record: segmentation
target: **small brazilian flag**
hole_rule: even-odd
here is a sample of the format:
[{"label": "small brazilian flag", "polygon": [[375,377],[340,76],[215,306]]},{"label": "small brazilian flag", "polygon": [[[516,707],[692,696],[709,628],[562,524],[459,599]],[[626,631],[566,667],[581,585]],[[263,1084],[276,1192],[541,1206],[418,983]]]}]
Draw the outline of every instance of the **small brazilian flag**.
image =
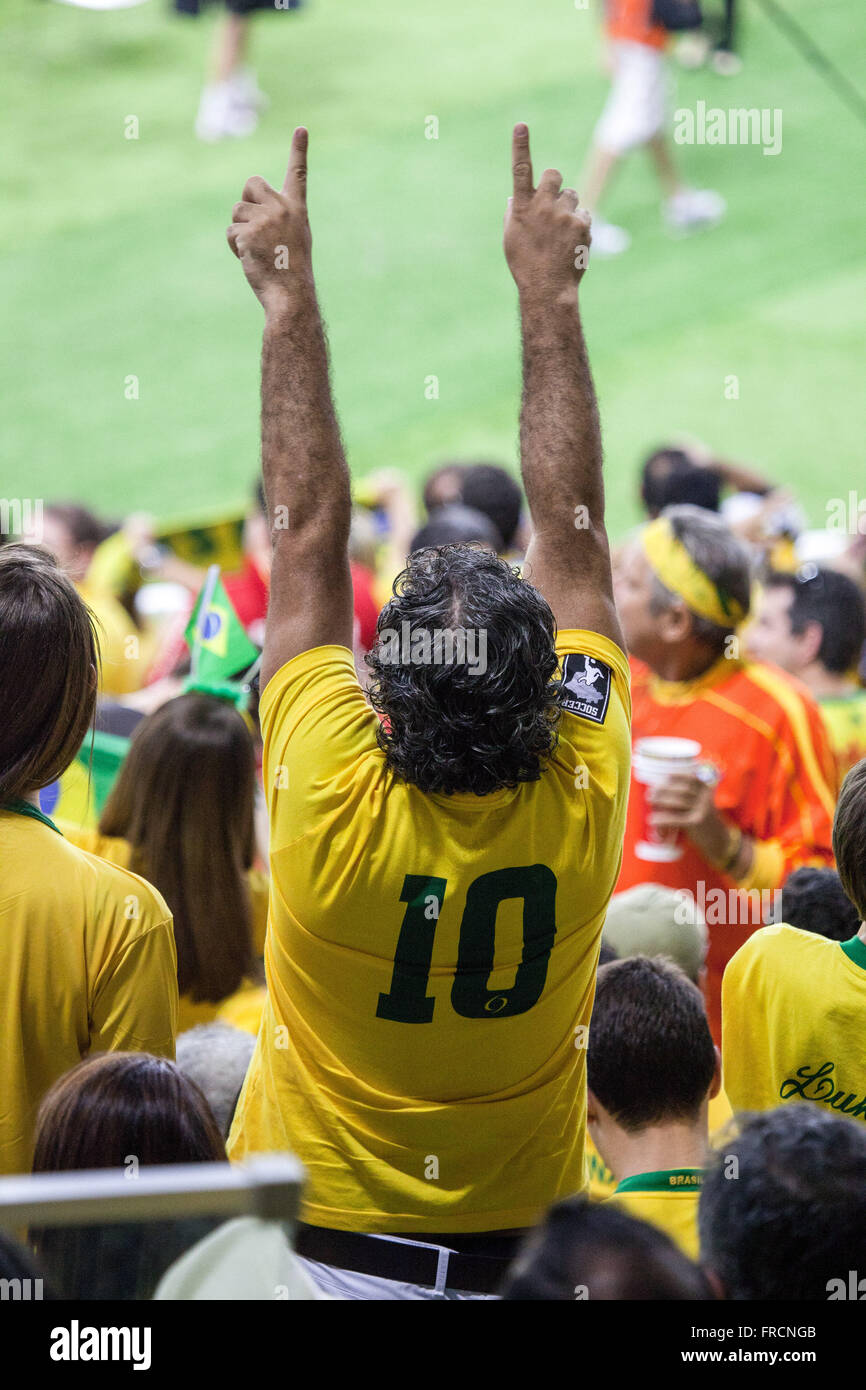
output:
[{"label": "small brazilian flag", "polygon": [[199,679],[212,680],[225,680],[250,666],[258,657],[258,650],[248,638],[221,582],[218,566],[213,566],[209,571],[184,634],[192,652],[192,674]]}]

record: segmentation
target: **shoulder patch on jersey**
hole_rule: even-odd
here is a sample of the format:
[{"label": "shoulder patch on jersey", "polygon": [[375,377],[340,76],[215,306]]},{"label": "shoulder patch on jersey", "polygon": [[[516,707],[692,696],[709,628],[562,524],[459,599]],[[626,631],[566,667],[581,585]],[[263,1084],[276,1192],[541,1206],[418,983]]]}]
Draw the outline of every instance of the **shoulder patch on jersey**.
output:
[{"label": "shoulder patch on jersey", "polygon": [[599,724],[604,723],[609,703],[613,673],[612,668],[597,658],[577,653],[569,653],[564,656],[562,664],[562,681],[559,700],[563,708],[575,715]]}]

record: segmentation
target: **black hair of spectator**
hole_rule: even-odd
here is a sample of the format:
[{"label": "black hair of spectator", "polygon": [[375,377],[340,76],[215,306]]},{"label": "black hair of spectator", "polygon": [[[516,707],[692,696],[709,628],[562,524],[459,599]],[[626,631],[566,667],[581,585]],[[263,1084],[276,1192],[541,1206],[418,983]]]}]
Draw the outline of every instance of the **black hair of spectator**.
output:
[{"label": "black hair of spectator", "polygon": [[619,959],[617,953],[609,943],[602,941],[600,947],[598,965],[599,969],[608,964]]},{"label": "black hair of spectator", "polygon": [[789,616],[791,633],[796,636],[802,635],[810,623],[817,623],[822,629],[822,640],[816,658],[826,670],[841,676],[857,667],[866,637],[866,603],[859,587],[849,576],[831,569],[810,564],[794,574],[773,572],[763,581],[766,588],[786,589],[793,595]]},{"label": "black hair of spectator", "polygon": [[804,866],[792,872],[783,884],[780,911],[773,920],[841,942],[847,941],[859,931],[860,915],[845,892],[837,872],[827,867]]},{"label": "black hair of spectator", "polygon": [[583,1197],[572,1197],[554,1205],[523,1245],[506,1276],[500,1295],[504,1301],[647,1300],[672,1301],[684,1300],[711,1301],[714,1296],[705,1275],[674,1244],[664,1232],[606,1203],[591,1203]]},{"label": "black hair of spectator", "polygon": [[739,1135],[714,1154],[699,1199],[699,1225],[702,1266],[717,1279],[729,1300],[827,1301],[840,1279],[847,1283],[850,1270],[863,1270],[866,1253],[866,1126],[813,1103],[793,1102],[748,1118]]},{"label": "black hair of spectator", "polygon": [[477,463],[468,467],[463,475],[461,492],[464,505],[482,512],[490,518],[502,538],[502,548],[507,550],[512,547],[517,533],[523,508],[523,495],[522,488],[510,473],[500,466],[486,463]]},{"label": "black hair of spectator", "polygon": [[[428,793],[472,792],[479,795],[539,779],[543,764],[556,747],[559,709],[554,615],[542,595],[494,552],[478,547],[454,545],[414,552],[393,585],[393,597],[379,614],[376,643],[365,659],[372,674],[368,698],[382,718],[376,735],[393,776]],[[439,642],[441,659],[412,658],[401,650],[404,635],[413,643],[420,633],[422,643]]]},{"label": "black hair of spectator", "polygon": [[843,781],[836,807],[833,828],[832,845],[840,880],[845,892],[857,910],[861,922],[866,920],[866,757],[851,768]]},{"label": "black hair of spectator", "polygon": [[447,545],[460,545],[479,543],[487,545],[497,552],[502,549],[502,539],[500,533],[489,517],[482,512],[459,504],[441,506],[432,511],[426,523],[414,535],[410,544],[410,554],[420,550]]},{"label": "black hair of spectator", "polygon": [[628,1132],[637,1132],[651,1124],[696,1120],[715,1075],[716,1056],[701,992],[676,964],[663,957],[634,956],[605,965],[598,973],[587,1055],[587,1084],[616,1122]]},{"label": "black hair of spectator", "polygon": [[649,455],[642,467],[640,492],[646,511],[651,518],[657,517],[668,505],[690,504],[718,513],[720,505],[721,479],[714,469],[696,466],[684,451],[676,448],[663,447]]}]

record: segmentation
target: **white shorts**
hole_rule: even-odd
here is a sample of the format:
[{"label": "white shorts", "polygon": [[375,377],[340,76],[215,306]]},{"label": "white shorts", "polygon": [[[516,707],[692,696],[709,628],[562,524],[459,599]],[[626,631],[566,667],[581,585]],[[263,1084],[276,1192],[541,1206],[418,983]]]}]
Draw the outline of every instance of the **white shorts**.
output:
[{"label": "white shorts", "polygon": [[621,155],[647,142],[662,131],[666,119],[668,78],[664,50],[632,41],[616,40],[610,44],[611,60],[614,68],[610,93],[594,132],[594,144],[610,153]]},{"label": "white shorts", "polygon": [[436,1288],[405,1283],[379,1276],[344,1270],[302,1257],[296,1257],[321,1292],[332,1298],[357,1301],[451,1300],[456,1301],[498,1301],[498,1295],[456,1291],[449,1288]]}]

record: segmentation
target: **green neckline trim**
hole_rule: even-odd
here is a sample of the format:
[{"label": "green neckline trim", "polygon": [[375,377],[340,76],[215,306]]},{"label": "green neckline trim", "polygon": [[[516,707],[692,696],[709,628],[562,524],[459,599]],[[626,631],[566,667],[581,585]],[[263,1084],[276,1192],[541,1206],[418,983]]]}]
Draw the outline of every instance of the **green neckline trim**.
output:
[{"label": "green neckline trim", "polygon": [[682,1168],[680,1169],[658,1170],[631,1176],[622,1180],[615,1189],[615,1193],[628,1192],[659,1192],[695,1190],[702,1186],[704,1179],[704,1170],[700,1168]]},{"label": "green neckline trim", "polygon": [[866,970],[866,944],[860,939],[859,935],[856,935],[849,940],[841,944],[841,949],[852,962],[859,967]]},{"label": "green neckline trim", "polygon": [[30,803],[21,799],[14,800],[4,803],[0,809],[35,819],[41,822],[62,836],[62,833],[57,826],[51,819]]}]

